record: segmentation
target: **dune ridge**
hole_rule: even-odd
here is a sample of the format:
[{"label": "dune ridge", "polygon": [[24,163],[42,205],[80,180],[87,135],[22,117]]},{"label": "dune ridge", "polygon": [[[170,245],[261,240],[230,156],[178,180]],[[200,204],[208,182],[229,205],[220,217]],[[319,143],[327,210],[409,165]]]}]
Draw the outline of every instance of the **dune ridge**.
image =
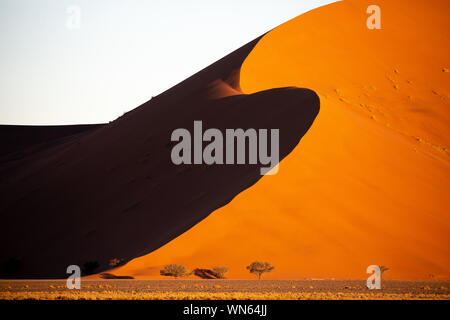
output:
[{"label": "dune ridge", "polygon": [[365,279],[367,266],[373,264],[386,265],[391,269],[382,276],[388,279],[450,279],[450,243],[448,190],[450,186],[449,161],[449,107],[450,81],[449,76],[448,1],[404,1],[400,0],[376,1],[381,10],[381,30],[366,29],[366,9],[373,2],[345,0],[310,11],[274,29],[262,37],[243,63],[239,85],[246,94],[274,87],[295,86],[312,88],[320,95],[322,110],[300,145],[282,162],[278,176],[264,178],[190,230],[149,255],[134,260],[114,272],[145,278],[158,277],[159,266],[169,263],[181,263],[191,268],[224,265],[230,267],[229,278],[251,278],[244,266],[254,260],[268,260],[275,266],[275,271],[265,277],[272,279],[334,278],[345,279]]}]

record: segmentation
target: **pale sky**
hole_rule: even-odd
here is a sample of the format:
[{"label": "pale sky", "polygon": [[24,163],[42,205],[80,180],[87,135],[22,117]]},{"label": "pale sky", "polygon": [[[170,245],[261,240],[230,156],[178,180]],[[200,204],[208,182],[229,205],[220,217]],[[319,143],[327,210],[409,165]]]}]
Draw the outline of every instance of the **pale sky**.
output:
[{"label": "pale sky", "polygon": [[31,124],[36,125],[97,123],[110,121],[145,102],[257,37],[284,22],[312,9],[336,1],[318,0],[190,0],[0,0],[0,124]]}]

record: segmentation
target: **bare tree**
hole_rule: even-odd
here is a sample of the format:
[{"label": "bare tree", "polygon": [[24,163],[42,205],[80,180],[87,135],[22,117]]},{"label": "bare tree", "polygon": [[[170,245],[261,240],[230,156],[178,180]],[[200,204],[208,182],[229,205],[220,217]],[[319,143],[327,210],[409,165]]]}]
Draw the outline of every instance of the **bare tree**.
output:
[{"label": "bare tree", "polygon": [[249,266],[245,267],[249,270],[249,272],[257,275],[259,280],[260,278],[261,280],[261,275],[264,273],[273,271],[274,270],[274,266],[267,262],[261,262],[255,261],[257,262],[252,262]]},{"label": "bare tree", "polygon": [[225,275],[229,270],[229,268],[222,266],[214,266],[213,268],[213,272],[216,274],[217,278],[222,279],[226,276]]},{"label": "bare tree", "polygon": [[181,277],[187,275],[187,270],[185,266],[178,264],[171,264],[164,266],[164,270],[160,270],[160,274],[164,276],[170,276],[175,278]]}]

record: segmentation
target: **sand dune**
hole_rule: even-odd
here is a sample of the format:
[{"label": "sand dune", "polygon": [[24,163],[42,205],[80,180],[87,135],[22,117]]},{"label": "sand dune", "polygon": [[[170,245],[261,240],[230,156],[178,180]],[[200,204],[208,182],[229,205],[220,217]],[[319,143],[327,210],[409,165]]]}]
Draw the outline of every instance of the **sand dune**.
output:
[{"label": "sand dune", "polygon": [[230,267],[230,278],[246,278],[250,276],[245,268],[248,263],[257,259],[270,261],[277,269],[266,278],[366,278],[365,268],[372,263],[391,267],[384,277],[394,279],[411,279],[450,278],[449,171],[450,118],[449,110],[450,78],[448,1],[394,0],[376,1],[381,8],[382,30],[366,29],[366,9],[373,2],[346,0],[311,11],[282,25],[263,36],[242,65],[239,85],[246,94],[277,87],[294,86],[311,88],[319,94],[321,101],[321,112],[299,146],[281,163],[278,175],[265,177],[190,230],[151,254],[134,260],[113,272],[145,278],[158,277],[159,266],[169,263],[182,263],[190,268],[223,265]]},{"label": "sand dune", "polygon": [[[171,133],[178,128],[191,129],[195,120],[202,120],[204,128],[217,128],[223,130],[227,128],[277,128],[282,132],[279,143],[281,160],[291,152],[311,125],[319,110],[319,98],[312,90],[296,88],[277,88],[244,95],[239,86],[239,76],[242,63],[259,39],[257,39],[113,122],[89,131],[55,140],[57,135],[51,128],[30,129],[38,149],[29,138],[24,137],[24,151],[12,157],[6,156],[0,160],[0,214],[2,222],[0,262],[2,263],[1,277],[14,278],[51,278],[66,277],[66,267],[73,264],[81,266],[89,262],[91,266],[98,264],[97,272],[110,269],[109,262],[113,259],[126,262],[156,249],[183,233],[261,178],[259,165],[174,165],[171,160]],[[40,134],[44,135],[51,131],[54,135],[35,138]],[[50,139],[53,143],[39,144]],[[18,132],[17,128],[9,128],[14,132]]]}]

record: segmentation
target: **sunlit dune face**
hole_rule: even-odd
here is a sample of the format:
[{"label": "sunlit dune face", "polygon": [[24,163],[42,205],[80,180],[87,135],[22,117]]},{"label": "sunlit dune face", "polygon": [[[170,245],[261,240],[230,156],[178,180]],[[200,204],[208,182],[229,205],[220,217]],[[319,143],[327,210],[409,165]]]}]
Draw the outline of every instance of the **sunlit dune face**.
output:
[{"label": "sunlit dune face", "polygon": [[172,263],[182,263],[190,268],[223,265],[230,267],[229,278],[251,278],[244,266],[255,260],[268,260],[276,267],[266,278],[365,278],[367,266],[373,264],[385,265],[392,269],[385,273],[386,278],[409,279],[450,278],[450,243],[448,191],[450,187],[449,161],[450,131],[450,72],[448,32],[450,24],[447,14],[450,7],[449,1],[390,1],[376,1],[381,9],[382,30],[369,30],[366,26],[366,9],[372,1],[344,1],[311,11],[277,28],[265,35],[245,61],[241,70],[241,88],[246,94],[277,87],[294,86],[309,88],[317,92],[321,100],[321,110],[312,127],[297,147],[281,164],[277,175],[264,177],[256,185],[237,196],[230,204],[218,210],[187,232],[153,253],[134,260],[114,273],[145,277],[159,276],[155,269],[146,268]]},{"label": "sunlit dune face", "polygon": [[449,57],[450,45],[446,31],[449,27],[448,17],[443,12],[450,6],[447,1],[396,1],[377,1],[381,11],[381,30],[369,30],[366,26],[366,8],[373,2],[367,1],[345,1],[314,10],[275,29],[262,39],[242,66],[241,87],[246,93],[279,86],[296,86],[313,88],[321,97],[323,106],[330,100],[346,109],[373,117],[379,123],[405,135],[420,137],[437,148],[441,147],[444,158],[448,159],[448,150],[442,150],[450,144],[448,107],[450,90]]}]

